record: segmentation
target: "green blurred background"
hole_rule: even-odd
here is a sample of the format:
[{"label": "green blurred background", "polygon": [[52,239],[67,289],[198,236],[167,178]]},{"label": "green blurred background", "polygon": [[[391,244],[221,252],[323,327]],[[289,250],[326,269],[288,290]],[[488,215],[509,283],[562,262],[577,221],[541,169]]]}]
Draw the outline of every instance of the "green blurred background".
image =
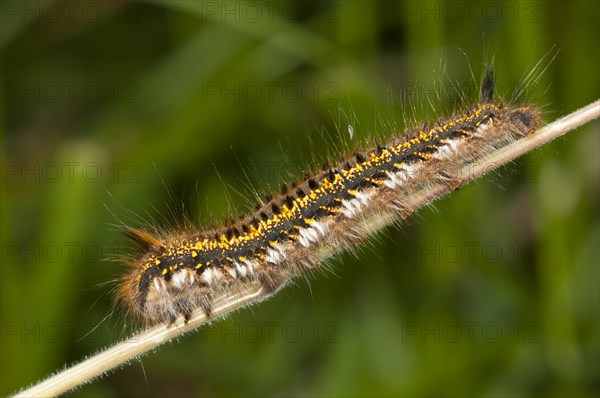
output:
[{"label": "green blurred background", "polygon": [[[548,121],[599,98],[599,6],[597,1],[501,2],[287,2],[278,0],[252,3],[172,1],[134,2],[74,1],[68,2],[2,1],[2,138],[1,395],[7,394],[128,335],[132,328],[118,312],[102,321],[113,309],[110,281],[122,272],[122,265],[109,260],[129,244],[110,224],[118,218],[133,222],[132,211],[143,216],[169,213],[174,203],[184,203],[200,224],[225,218],[233,205],[243,211],[248,184],[264,192],[275,188],[291,174],[299,176],[310,163],[322,160],[341,135],[348,144],[347,124],[352,124],[357,142],[456,106],[448,81],[473,92],[471,69],[478,81],[484,61],[494,58],[500,90],[508,94],[553,45],[560,51],[536,86],[532,98],[542,105]],[[290,286],[270,301],[241,311],[77,391],[74,396],[594,396],[600,394],[599,291],[599,135],[596,121],[425,208],[398,229],[390,229],[361,249],[357,257],[346,253],[334,262],[333,271]],[[441,104],[436,98],[440,80],[446,91]]]}]

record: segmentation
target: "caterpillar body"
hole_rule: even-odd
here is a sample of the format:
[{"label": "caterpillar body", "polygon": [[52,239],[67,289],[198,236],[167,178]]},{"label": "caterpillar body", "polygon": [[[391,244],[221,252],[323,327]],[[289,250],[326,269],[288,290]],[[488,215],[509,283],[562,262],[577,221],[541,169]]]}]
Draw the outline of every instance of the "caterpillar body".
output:
[{"label": "caterpillar body", "polygon": [[181,316],[187,320],[195,310],[201,309],[209,316],[214,298],[234,293],[246,284],[259,284],[266,289],[276,290],[291,278],[318,269],[323,259],[318,253],[324,250],[336,252],[367,239],[370,233],[365,226],[370,219],[380,217],[397,221],[403,220],[416,210],[409,199],[417,192],[431,193],[430,201],[461,186],[465,181],[460,171],[494,151],[534,132],[540,126],[540,111],[536,106],[494,102],[494,76],[490,69],[483,78],[478,104],[431,127],[426,124],[421,128],[391,138],[384,144],[377,144],[367,150],[357,151],[350,157],[305,179],[301,184],[283,185],[282,191],[252,213],[232,224],[205,231],[184,231],[156,236],[138,229],[125,228],[125,233],[143,248],[131,262],[131,270],[120,280],[119,295],[133,314],[150,323],[171,323]]}]

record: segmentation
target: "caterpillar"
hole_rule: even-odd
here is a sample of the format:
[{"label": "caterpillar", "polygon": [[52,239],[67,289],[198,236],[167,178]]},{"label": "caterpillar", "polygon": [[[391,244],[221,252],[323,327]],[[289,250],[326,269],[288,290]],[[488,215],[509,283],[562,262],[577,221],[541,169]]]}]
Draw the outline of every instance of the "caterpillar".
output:
[{"label": "caterpillar", "polygon": [[317,254],[323,250],[337,252],[366,240],[371,232],[364,225],[372,218],[382,217],[398,222],[410,216],[416,209],[409,199],[417,192],[429,194],[431,200],[460,187],[465,182],[460,171],[494,151],[534,132],[541,124],[539,109],[533,105],[517,105],[494,100],[495,79],[492,70],[488,69],[481,81],[478,104],[452,116],[390,138],[384,143],[376,143],[370,148],[355,151],[352,155],[305,178],[301,183],[283,185],[282,190],[252,212],[231,224],[204,230],[185,230],[156,235],[140,229],[125,227],[123,232],[139,246],[139,253],[129,260],[130,269],[119,281],[118,296],[133,315],[149,323],[172,323],[178,318],[190,319],[192,313],[199,309],[210,315],[213,301],[217,298],[238,291],[246,284],[258,284],[270,291],[276,291],[292,278],[319,269],[323,259]]}]

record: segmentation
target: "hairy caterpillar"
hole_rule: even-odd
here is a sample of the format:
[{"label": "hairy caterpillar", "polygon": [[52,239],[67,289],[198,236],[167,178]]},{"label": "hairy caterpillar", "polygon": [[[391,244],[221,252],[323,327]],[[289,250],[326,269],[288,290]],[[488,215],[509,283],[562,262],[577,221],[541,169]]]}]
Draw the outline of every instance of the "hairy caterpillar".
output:
[{"label": "hairy caterpillar", "polygon": [[388,142],[355,152],[352,156],[305,179],[302,183],[283,187],[281,192],[255,211],[232,224],[205,231],[183,231],[156,236],[134,228],[125,228],[125,233],[143,249],[131,262],[131,269],[120,281],[119,296],[133,314],[151,323],[163,322],[171,323],[181,316],[188,320],[194,310],[201,309],[209,316],[214,298],[237,292],[244,284],[257,283],[274,292],[291,278],[319,268],[321,259],[317,254],[322,250],[338,251],[365,240],[370,235],[364,224],[371,218],[384,216],[398,222],[416,211],[408,199],[417,192],[428,193],[431,200],[457,188],[465,182],[460,171],[492,152],[532,133],[540,124],[540,113],[538,107],[527,105],[517,106],[494,101],[494,76],[490,69],[482,81],[478,104],[445,120],[440,119],[433,128],[426,124],[420,129],[390,138]]}]

